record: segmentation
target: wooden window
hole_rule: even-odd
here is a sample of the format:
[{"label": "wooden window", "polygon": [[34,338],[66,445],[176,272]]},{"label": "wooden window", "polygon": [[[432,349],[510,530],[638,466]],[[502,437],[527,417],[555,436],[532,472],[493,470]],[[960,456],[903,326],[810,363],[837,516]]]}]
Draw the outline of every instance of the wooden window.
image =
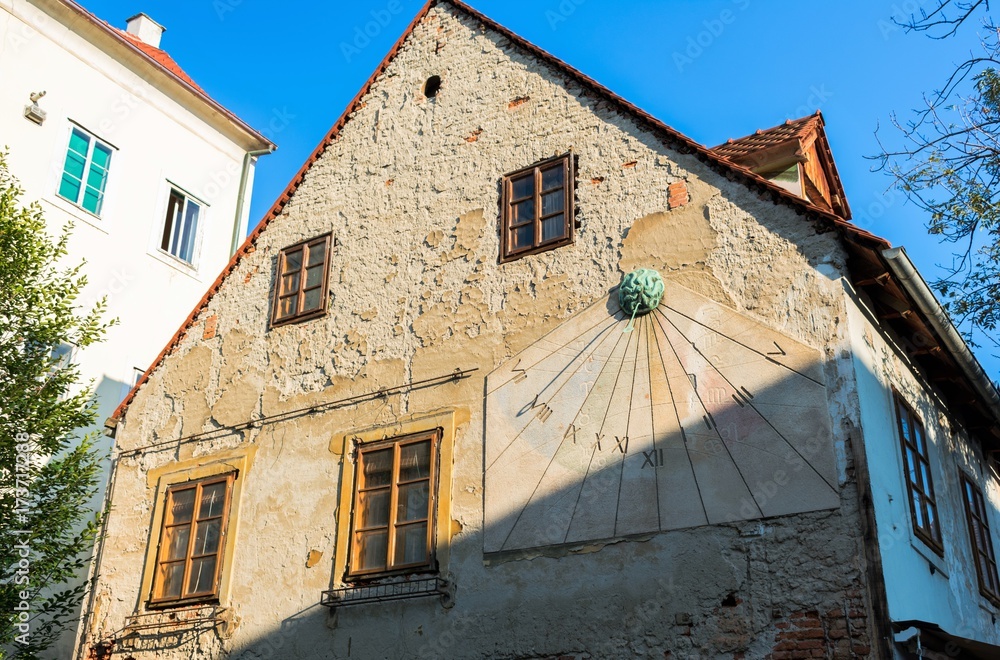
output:
[{"label": "wooden window", "polygon": [[406,436],[359,447],[351,534],[351,555],[348,571],[349,577],[361,577],[379,574],[411,572],[434,569],[433,533],[434,529],[434,493],[436,486],[436,458],[440,431]]},{"label": "wooden window", "polygon": [[931,473],[925,432],[922,424],[917,416],[898,394],[894,393],[897,416],[910,509],[915,534],[939,554],[943,555],[943,546]]},{"label": "wooden window", "polygon": [[312,318],[326,313],[328,274],[330,259],[330,235],[328,234],[283,249],[280,253],[277,266],[277,278],[272,317],[272,326]]},{"label": "wooden window", "polygon": [[960,474],[963,491],[963,495],[971,542],[978,577],[980,592],[996,605],[1000,605],[1000,585],[993,546],[984,499],[982,492],[964,472]]},{"label": "wooden window", "polygon": [[231,472],[195,481],[184,482],[169,486],[166,491],[166,499],[150,604],[155,605],[206,601],[218,598],[219,578],[221,573],[224,544],[235,473]]},{"label": "wooden window", "polygon": [[502,184],[501,263],[570,243],[573,238],[573,170],[571,153],[563,156],[545,161],[504,176]]}]

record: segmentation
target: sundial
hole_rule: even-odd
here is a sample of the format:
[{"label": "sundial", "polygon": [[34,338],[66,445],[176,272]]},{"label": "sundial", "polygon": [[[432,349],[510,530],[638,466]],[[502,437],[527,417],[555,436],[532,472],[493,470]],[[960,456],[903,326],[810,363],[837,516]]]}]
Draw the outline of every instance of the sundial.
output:
[{"label": "sundial", "polygon": [[617,538],[660,531],[835,508],[840,504],[820,352],[677,284],[662,280],[656,272],[643,269],[629,274],[620,287],[511,358],[487,377],[485,461],[485,552],[497,552]]}]

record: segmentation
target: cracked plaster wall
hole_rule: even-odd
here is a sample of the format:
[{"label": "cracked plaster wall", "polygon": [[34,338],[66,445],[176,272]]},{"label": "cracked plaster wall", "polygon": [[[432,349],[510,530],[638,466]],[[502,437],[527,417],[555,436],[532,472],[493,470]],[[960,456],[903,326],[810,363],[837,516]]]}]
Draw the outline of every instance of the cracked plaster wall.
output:
[{"label": "cracked plaster wall", "polygon": [[[216,656],[227,650],[234,657],[625,657],[761,657],[823,649],[829,658],[866,655],[868,623],[856,485],[852,478],[849,440],[858,423],[839,277],[846,267],[836,234],[819,232],[808,220],[716,175],[692,157],[664,147],[659,138],[491,32],[444,7],[433,9],[372,88],[337,139],[309,171],[297,192],[216,294],[182,342],[138,393],[117,436],[123,451],[157,441],[169,444],[119,461],[91,639],[110,636],[145,601],[140,586],[155,493],[145,475],[152,468],[251,443],[259,450],[242,494],[230,592],[223,597],[234,623],[222,634],[208,633],[158,652],[157,658]],[[822,351],[843,503],[837,510],[651,535],[647,538],[557,552],[554,556],[486,564],[482,552],[483,379],[496,365],[610,291],[634,267],[656,267],[663,275]],[[453,482],[444,485],[454,520],[447,571],[456,584],[456,605],[447,610],[435,599],[343,609],[332,615],[317,605],[322,590],[332,586],[341,456],[329,450],[332,437],[445,406],[455,407],[467,421],[457,428]],[[575,244],[499,266],[497,223],[500,175],[570,149],[578,159]],[[277,250],[327,231],[334,235],[328,315],[305,323],[268,328]],[[171,440],[307,406],[450,373],[456,369],[479,369],[468,379],[179,445]],[[780,636],[808,621],[820,621],[820,645],[799,650]],[[667,187],[683,180],[691,197],[686,205],[669,209]],[[422,97],[423,82],[436,73],[444,82],[435,100]],[[202,334],[206,319],[217,316],[217,332]]]}]

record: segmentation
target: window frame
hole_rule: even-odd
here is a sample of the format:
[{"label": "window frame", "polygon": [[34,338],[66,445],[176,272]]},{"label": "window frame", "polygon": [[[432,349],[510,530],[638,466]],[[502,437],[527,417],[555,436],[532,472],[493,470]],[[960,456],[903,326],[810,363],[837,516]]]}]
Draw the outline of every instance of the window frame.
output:
[{"label": "window frame", "polygon": [[[906,487],[913,533],[939,556],[944,557],[943,540],[930,463],[928,437],[922,421],[913,408],[903,398],[894,388],[893,393],[897,432],[899,436],[902,461],[903,477]],[[915,439],[907,437],[904,431],[901,413],[907,414],[907,421],[909,429],[918,429],[923,440],[923,450],[922,454]],[[919,470],[918,479],[925,475],[929,493],[924,492],[922,483],[914,484],[910,477],[909,461],[912,454],[914,460],[914,464]],[[925,520],[934,520],[930,529],[918,523],[916,499],[920,500],[921,514]]]},{"label": "window frame", "polygon": [[[69,131],[64,147],[61,151],[62,161],[55,189],[55,193],[58,198],[67,202],[78,209],[93,217],[100,219],[104,210],[104,204],[110,178],[110,170],[116,147],[110,143],[98,137],[92,132],[70,120],[69,125]],[[76,131],[88,139],[87,152],[84,156],[83,172],[79,182],[78,198],[72,199],[62,193],[64,179],[67,175],[66,165],[69,158],[73,136]],[[98,193],[97,209],[92,211],[84,206],[84,200],[89,186],[88,181],[91,171],[94,166],[93,156],[98,143],[107,151],[108,158],[104,171],[102,185]]]},{"label": "window frame", "polygon": [[[500,240],[501,246],[499,263],[507,263],[532,254],[536,254],[574,243],[575,217],[575,159],[572,151],[561,155],[546,159],[504,175],[501,180]],[[542,234],[541,174],[543,169],[550,169],[552,165],[561,161],[563,166],[563,183],[564,197],[563,212],[565,225],[561,236],[544,241],[539,240]],[[511,206],[530,198],[513,199],[513,181],[522,178],[528,174],[534,174],[534,184],[532,196],[535,208],[535,215],[532,221],[534,226],[534,238],[531,247],[513,248],[511,244],[512,219]]]},{"label": "window frame", "polygon": [[[157,235],[156,247],[159,252],[191,268],[195,268],[199,257],[202,228],[205,222],[205,217],[208,206],[202,201],[171,182],[167,180],[167,192],[160,229]],[[195,227],[191,237],[190,253],[191,259],[187,260],[179,254],[172,252],[170,248],[173,243],[175,233],[179,236],[185,230],[187,223],[186,212],[190,203],[195,204],[198,208],[198,214],[195,221]],[[173,228],[173,220],[170,215],[174,193],[183,199],[183,205],[180,210],[181,229]],[[168,220],[171,224],[168,229]],[[164,247],[165,240],[167,245]]]},{"label": "window frame", "polygon": [[[327,233],[322,235],[297,242],[280,250],[276,262],[273,297],[271,303],[271,326],[275,327],[308,320],[325,315],[327,311],[329,292],[329,274],[331,261],[332,233]],[[324,244],[324,261],[322,265],[322,280],[320,286],[320,305],[318,309],[302,310],[307,290],[305,272],[308,267],[308,258],[307,251],[320,243]],[[301,248],[304,252],[298,272],[299,286],[294,294],[297,298],[297,309],[295,313],[279,318],[280,301],[292,295],[282,292],[282,278],[290,273],[284,273],[287,254]]]},{"label": "window frame", "polygon": [[[439,428],[402,435],[375,442],[357,443],[354,449],[355,454],[354,477],[352,488],[347,561],[345,567],[344,582],[353,582],[400,575],[438,572],[437,550],[438,498],[440,467],[440,449],[444,430]],[[403,484],[399,482],[399,459],[401,446],[430,441],[427,512],[427,516],[423,520],[407,521],[403,525],[425,522],[427,529],[427,561],[407,564],[393,564],[390,560],[394,555],[395,533],[399,526],[396,520],[396,506],[399,487],[422,480],[412,480]],[[366,490],[364,486],[364,454],[382,450],[393,447],[393,462],[390,489],[389,515],[386,527],[387,531],[386,558],[384,567],[372,569],[358,569],[356,536],[360,533],[374,528],[358,529],[357,524],[360,512],[360,496]]]},{"label": "window frame", "polygon": [[[971,547],[976,570],[980,594],[994,605],[1000,606],[1000,576],[998,572],[992,536],[983,492],[964,470],[959,469],[960,481]],[[990,575],[984,575],[982,561],[986,561],[986,567]],[[980,539],[976,527],[977,521],[982,538]],[[985,549],[980,546],[980,540],[985,540]]]},{"label": "window frame", "polygon": [[[234,497],[234,486],[238,473],[234,470],[199,478],[170,484],[163,491],[163,515],[159,522],[160,531],[152,568],[152,578],[147,607],[153,609],[202,603],[212,603],[219,602],[226,550],[227,536],[230,513]],[[181,580],[181,593],[174,597],[157,595],[160,585],[161,565],[167,563],[176,563],[180,560],[167,560],[162,557],[168,527],[175,526],[170,523],[169,501],[172,493],[195,488],[195,498],[192,504],[192,516],[189,523],[188,546],[183,559],[184,568]],[[216,558],[211,592],[185,593],[190,574],[192,559],[208,557],[212,555]],[[202,521],[219,519],[220,533],[218,546],[215,552],[195,557],[193,553],[197,527]],[[200,520],[198,514],[204,487],[225,483],[225,499],[221,516],[210,516]]]}]

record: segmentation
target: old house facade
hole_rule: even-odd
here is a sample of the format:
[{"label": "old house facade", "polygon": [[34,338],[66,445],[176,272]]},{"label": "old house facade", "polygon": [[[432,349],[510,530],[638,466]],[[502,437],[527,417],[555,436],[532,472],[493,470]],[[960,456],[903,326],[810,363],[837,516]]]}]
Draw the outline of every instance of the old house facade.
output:
[{"label": "old house facade", "polygon": [[[871,466],[886,443],[926,454],[927,440],[968,448],[969,466],[984,461],[996,401],[934,324],[882,252],[890,246],[853,225],[818,115],[712,149],[696,144],[460,2],[430,1],[420,13],[147,374],[115,413],[117,454],[111,496],[79,658],[724,657],[728,658],[903,657],[914,634],[895,640],[900,603],[888,594],[884,525],[908,524],[872,494],[905,482]],[[977,627],[966,638],[997,645],[968,555],[950,535],[942,555],[958,605]],[[956,434],[916,436],[912,420],[896,423],[893,387],[930,429],[942,415]],[[966,470],[987,498],[976,511],[992,521],[998,489],[984,471]],[[953,379],[947,395],[928,386],[929,369]],[[922,481],[901,496],[927,507]],[[904,538],[923,538],[926,516]]]}]

